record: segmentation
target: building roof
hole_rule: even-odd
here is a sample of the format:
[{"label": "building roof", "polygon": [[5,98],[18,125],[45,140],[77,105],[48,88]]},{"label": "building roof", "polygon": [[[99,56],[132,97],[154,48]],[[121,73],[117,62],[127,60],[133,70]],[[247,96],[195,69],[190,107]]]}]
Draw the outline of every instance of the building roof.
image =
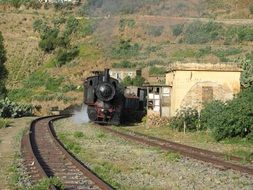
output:
[{"label": "building roof", "polygon": [[113,72],[114,70],[114,72],[117,71],[115,72],[120,71],[118,72],[126,71],[124,72],[129,71],[135,71],[140,70],[142,69],[130,68],[112,68],[109,70]]},{"label": "building roof", "polygon": [[209,63],[183,63],[177,62],[173,64],[168,68],[167,73],[174,71],[212,71],[229,72],[241,72],[243,71],[242,68],[240,68],[239,64],[235,63],[219,63],[215,64]]}]

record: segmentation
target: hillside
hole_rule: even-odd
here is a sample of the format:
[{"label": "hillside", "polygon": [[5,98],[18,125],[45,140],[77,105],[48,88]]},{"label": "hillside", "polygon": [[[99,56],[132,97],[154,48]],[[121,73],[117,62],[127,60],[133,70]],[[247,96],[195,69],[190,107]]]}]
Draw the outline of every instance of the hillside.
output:
[{"label": "hillside", "polygon": [[[9,90],[9,97],[16,101],[32,102],[33,104],[42,106],[41,113],[46,112],[42,108],[57,106],[64,108],[71,104],[82,102],[82,81],[93,70],[102,69],[106,67],[121,67],[125,64],[129,67],[140,67],[153,66],[166,67],[174,61],[186,62],[190,61],[207,62],[232,62],[240,60],[246,56],[251,57],[253,36],[253,16],[249,9],[252,1],[246,0],[240,1],[232,0],[214,1],[198,0],[182,0],[175,2],[171,0],[148,0],[134,1],[98,0],[89,0],[78,6],[52,6],[45,5],[38,9],[27,8],[23,5],[17,9],[7,4],[0,4],[0,30],[3,34],[7,55],[7,61],[6,65],[9,72],[7,86]],[[39,46],[42,35],[47,40],[52,34],[43,34],[43,27],[57,30],[56,47],[49,51],[45,51]],[[235,19],[244,19],[239,21]]]}]

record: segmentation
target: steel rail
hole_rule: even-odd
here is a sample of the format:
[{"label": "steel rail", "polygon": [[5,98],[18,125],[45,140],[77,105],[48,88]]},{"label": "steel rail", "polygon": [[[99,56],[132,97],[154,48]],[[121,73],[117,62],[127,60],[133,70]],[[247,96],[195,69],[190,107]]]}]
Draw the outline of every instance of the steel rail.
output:
[{"label": "steel rail", "polygon": [[[62,115],[58,116],[49,116],[40,118],[33,120],[30,126],[28,134],[23,136],[21,144],[21,150],[22,154],[25,159],[25,164],[28,169],[30,176],[31,174],[32,182],[34,183],[43,178],[55,177],[59,177],[63,184],[67,186],[65,189],[67,190],[80,188],[81,187],[87,189],[112,190],[113,188],[108,184],[101,179],[86,166],[64,148],[63,144],[58,140],[53,127],[53,121],[55,121],[70,116],[68,115]],[[50,186],[50,189],[55,190],[58,188],[54,186]]]},{"label": "steel rail", "polygon": [[213,164],[215,168],[216,167],[223,170],[230,169],[231,169],[252,175],[253,175],[253,167],[248,166],[240,164],[239,161],[242,160],[238,157],[231,156],[231,161],[227,160],[224,160],[226,156],[225,154],[214,152],[211,151],[185,145],[162,139],[156,137],[152,137],[147,135],[142,134],[131,131],[130,133],[121,132],[117,130],[107,126],[103,126],[95,125],[95,126],[100,128],[105,131],[116,135],[125,139],[135,141],[139,143],[144,144],[155,147],[158,147],[164,150],[174,151],[179,153],[187,157]]}]

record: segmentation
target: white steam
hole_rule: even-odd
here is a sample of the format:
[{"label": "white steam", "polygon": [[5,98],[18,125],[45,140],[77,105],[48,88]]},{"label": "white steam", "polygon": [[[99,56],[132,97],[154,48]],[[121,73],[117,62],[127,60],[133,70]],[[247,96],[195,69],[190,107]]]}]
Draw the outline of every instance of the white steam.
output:
[{"label": "white steam", "polygon": [[72,120],[75,122],[73,123],[80,124],[85,124],[89,122],[89,120],[87,112],[87,105],[83,104],[81,110],[77,111],[74,112],[72,118]]}]

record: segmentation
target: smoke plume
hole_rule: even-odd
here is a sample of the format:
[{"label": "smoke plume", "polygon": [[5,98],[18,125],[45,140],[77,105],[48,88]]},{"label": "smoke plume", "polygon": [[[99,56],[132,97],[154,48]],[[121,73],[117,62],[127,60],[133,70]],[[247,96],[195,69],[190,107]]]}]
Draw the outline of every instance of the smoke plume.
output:
[{"label": "smoke plume", "polygon": [[74,112],[72,118],[74,122],[74,123],[79,124],[85,124],[89,122],[89,120],[87,112],[87,105],[83,104],[81,110],[77,111]]}]

